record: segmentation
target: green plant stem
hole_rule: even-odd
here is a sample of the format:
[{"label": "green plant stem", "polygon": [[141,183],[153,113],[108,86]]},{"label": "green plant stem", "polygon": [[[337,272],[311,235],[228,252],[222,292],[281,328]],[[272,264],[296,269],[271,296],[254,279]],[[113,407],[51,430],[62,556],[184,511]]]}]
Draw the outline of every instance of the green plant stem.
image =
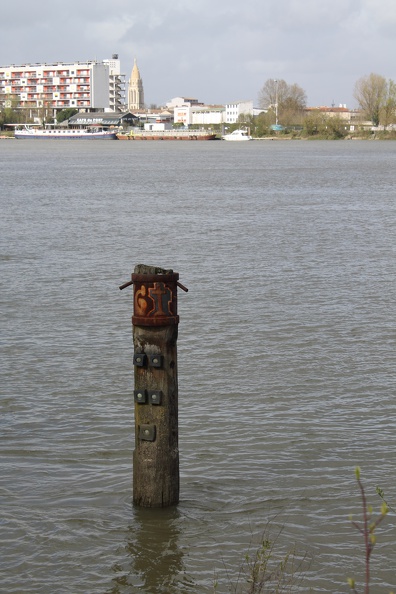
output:
[{"label": "green plant stem", "polygon": [[357,480],[361,492],[363,509],[363,531],[365,546],[365,594],[369,594],[370,568],[370,557],[372,549],[372,545],[369,541],[368,516],[367,511],[367,507],[365,491],[359,477]]}]

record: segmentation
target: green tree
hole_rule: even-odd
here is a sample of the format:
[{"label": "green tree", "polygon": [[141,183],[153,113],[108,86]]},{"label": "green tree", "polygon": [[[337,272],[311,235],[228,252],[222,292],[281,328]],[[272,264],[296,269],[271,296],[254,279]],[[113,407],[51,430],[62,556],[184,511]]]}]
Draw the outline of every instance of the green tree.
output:
[{"label": "green tree", "polygon": [[348,129],[347,122],[342,118],[337,115],[329,115],[318,110],[316,111],[312,111],[305,116],[303,128],[304,135],[309,136],[316,136],[325,139],[341,139],[346,137],[348,133]]},{"label": "green tree", "polygon": [[273,123],[273,116],[272,112],[263,112],[254,117],[254,124],[251,129],[252,135],[260,138],[268,135],[272,132],[270,128]]},{"label": "green tree", "polygon": [[0,111],[0,128],[4,128],[5,124],[14,124],[25,123],[26,120],[24,112],[16,109],[13,107],[7,107]]},{"label": "green tree", "polygon": [[246,128],[250,130],[251,134],[253,134],[255,127],[255,118],[252,114],[243,113],[238,116],[238,122],[237,120],[238,128]]},{"label": "green tree", "polygon": [[383,76],[373,73],[361,78],[355,83],[354,96],[358,102],[361,109],[366,117],[371,120],[374,126],[382,125],[386,126],[395,118],[396,102],[396,84],[391,80],[387,81]]},{"label": "green tree", "polygon": [[78,113],[78,110],[73,108],[67,108],[58,112],[56,118],[58,123],[60,123],[68,119],[77,113]]},{"label": "green tree", "polygon": [[388,125],[396,122],[396,85],[394,81],[390,79],[387,83],[386,93],[384,105],[382,106],[380,114],[380,121],[383,126],[387,127]]},{"label": "green tree", "polygon": [[311,136],[316,136],[320,134],[323,128],[324,122],[324,117],[322,113],[318,112],[312,112],[305,116],[304,120],[303,129],[304,135]]}]

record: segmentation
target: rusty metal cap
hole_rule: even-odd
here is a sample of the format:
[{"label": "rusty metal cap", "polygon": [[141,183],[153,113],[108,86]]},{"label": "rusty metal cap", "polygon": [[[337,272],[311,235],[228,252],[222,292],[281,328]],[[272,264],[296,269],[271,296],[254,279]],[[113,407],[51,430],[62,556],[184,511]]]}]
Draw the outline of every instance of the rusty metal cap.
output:
[{"label": "rusty metal cap", "polygon": [[132,321],[133,325],[144,326],[162,326],[178,324],[180,319],[177,313],[177,282],[179,277],[178,273],[171,272],[163,274],[137,273],[132,274],[132,278],[134,289],[134,313],[132,317]]}]

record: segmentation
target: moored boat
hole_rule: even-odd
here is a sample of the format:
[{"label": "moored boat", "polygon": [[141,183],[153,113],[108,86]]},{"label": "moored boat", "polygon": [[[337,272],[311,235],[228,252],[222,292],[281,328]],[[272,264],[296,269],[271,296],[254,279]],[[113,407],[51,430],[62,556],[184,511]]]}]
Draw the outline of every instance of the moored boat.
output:
[{"label": "moored boat", "polygon": [[175,129],[173,130],[163,130],[159,131],[155,130],[136,130],[117,134],[118,139],[123,140],[212,140],[216,139],[216,134],[200,130],[179,130]]},{"label": "moored boat", "polygon": [[248,141],[253,139],[249,134],[247,130],[239,129],[238,130],[234,130],[232,133],[222,136],[222,139],[228,141]]},{"label": "moored boat", "polygon": [[14,135],[16,139],[49,139],[53,140],[60,139],[67,140],[67,139],[90,140],[117,140],[117,135],[115,130],[108,130],[98,127],[93,127],[81,129],[59,128],[35,128],[28,125],[24,126],[15,128]]}]

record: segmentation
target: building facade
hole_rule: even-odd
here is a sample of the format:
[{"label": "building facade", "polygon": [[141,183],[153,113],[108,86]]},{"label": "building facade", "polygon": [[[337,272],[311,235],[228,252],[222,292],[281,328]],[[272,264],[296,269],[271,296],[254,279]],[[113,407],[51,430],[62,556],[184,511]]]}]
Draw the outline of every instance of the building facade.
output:
[{"label": "building facade", "polygon": [[182,124],[186,127],[193,125],[214,125],[223,124],[225,121],[225,110],[224,106],[215,106],[195,105],[189,106],[186,105],[174,108],[174,124]]},{"label": "building facade", "polygon": [[338,107],[332,106],[330,107],[326,106],[310,107],[306,107],[304,110],[307,115],[318,114],[330,117],[337,117],[343,120],[350,121],[355,117],[356,119],[356,110],[351,110],[346,107],[346,105],[341,105]]},{"label": "building facade", "polygon": [[122,111],[126,108],[125,87],[125,83],[126,75],[121,73],[121,65],[118,54],[113,54],[112,58],[103,60],[104,64],[108,65],[109,69],[109,111],[114,112]]},{"label": "building facade", "polygon": [[64,63],[27,64],[0,67],[0,107],[11,107],[18,110],[25,110],[28,118],[46,119],[55,118],[58,111],[68,108],[73,108],[83,111],[106,110],[111,111],[117,110],[116,105],[122,105],[122,77],[119,73],[119,65],[115,57],[112,61],[108,60],[101,62],[95,61]]},{"label": "building facade", "polygon": [[239,101],[234,103],[226,105],[226,120],[225,118],[226,123],[232,124],[237,123],[238,119],[240,115],[253,115],[253,101]]},{"label": "building facade", "polygon": [[165,104],[168,109],[173,109],[178,107],[198,105],[204,105],[195,98],[183,97],[175,97]]},{"label": "building facade", "polygon": [[128,111],[144,109],[144,97],[143,82],[141,78],[139,70],[135,59],[128,86]]}]

